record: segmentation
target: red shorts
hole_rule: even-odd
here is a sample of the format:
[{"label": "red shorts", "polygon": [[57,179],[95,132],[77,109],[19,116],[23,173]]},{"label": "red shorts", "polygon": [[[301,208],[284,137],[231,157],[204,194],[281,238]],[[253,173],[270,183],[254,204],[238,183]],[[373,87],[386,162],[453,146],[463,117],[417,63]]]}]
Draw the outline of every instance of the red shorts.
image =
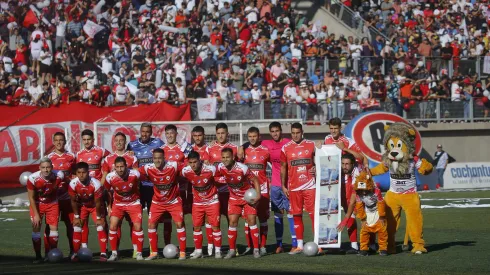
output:
[{"label": "red shorts", "polygon": [[[46,216],[46,224],[47,224],[53,227],[58,227],[59,213],[59,206],[57,202],[48,204],[40,203],[35,203],[38,208],[39,213],[41,221],[43,220],[44,216]],[[32,207],[30,207],[30,213],[31,221],[32,221],[34,217],[34,213],[32,209]]]},{"label": "red shorts", "polygon": [[235,200],[236,199],[231,199],[229,200],[228,209],[228,215],[242,215],[240,216],[248,217],[248,215],[257,215],[257,211],[256,207],[250,206],[245,200],[241,199]]},{"label": "red shorts", "polygon": [[70,221],[72,224],[74,216],[73,210],[71,204],[71,200],[60,200],[58,201],[60,213],[60,219],[63,221]]},{"label": "red shorts", "polygon": [[220,206],[220,215],[224,215],[227,216],[228,214],[228,207],[229,199],[230,195],[229,192],[218,192],[218,198]]},{"label": "red shorts", "polygon": [[290,210],[289,212],[293,215],[302,215],[304,210],[309,213],[314,213],[315,205],[315,193],[316,189],[310,189],[306,190],[294,191],[289,191],[290,206]]},{"label": "red shorts", "polygon": [[131,205],[126,205],[122,206],[113,204],[112,209],[110,216],[112,217],[116,217],[121,220],[126,215],[124,214],[128,214],[133,222],[134,223],[141,223],[142,221],[142,208],[140,203],[139,202]]},{"label": "red shorts", "polygon": [[212,226],[215,227],[219,227],[220,225],[220,205],[219,203],[220,202],[208,205],[199,205],[193,204],[192,214],[193,226],[196,227],[201,227],[204,223],[205,216],[207,216],[208,223]]},{"label": "red shorts", "polygon": [[[87,221],[89,216],[91,216],[93,221],[96,222],[97,218],[96,207],[90,207],[82,206],[80,210],[80,219]],[[101,218],[103,218],[105,217],[105,213],[101,213]]]},{"label": "red shorts", "polygon": [[171,204],[157,204],[153,202],[152,203],[150,207],[149,218],[149,223],[151,223],[158,224],[165,212],[166,213],[170,213],[171,217],[174,222],[183,222],[183,211],[182,202],[180,199],[177,203]]},{"label": "red shorts", "polygon": [[341,205],[347,212],[348,206],[350,203],[350,199],[353,192],[354,192],[352,184],[341,184]]},{"label": "red shorts", "polygon": [[270,215],[270,199],[268,195],[269,194],[262,194],[262,195],[257,206],[257,215],[259,219],[259,221],[266,221],[269,219]]}]

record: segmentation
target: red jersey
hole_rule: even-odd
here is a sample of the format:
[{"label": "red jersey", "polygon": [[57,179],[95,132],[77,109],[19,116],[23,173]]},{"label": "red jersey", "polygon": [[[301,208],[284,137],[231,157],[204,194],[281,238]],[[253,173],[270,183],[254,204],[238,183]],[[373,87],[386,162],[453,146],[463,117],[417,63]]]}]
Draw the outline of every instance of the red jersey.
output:
[{"label": "red jersey", "polygon": [[142,175],[142,179],[149,181],[153,184],[154,194],[152,198],[152,203],[159,204],[174,204],[179,202],[180,196],[179,186],[176,180],[178,174],[179,168],[177,162],[173,161],[167,161],[162,169],[158,169],[153,163],[144,165],[138,169]]},{"label": "red jersey", "polygon": [[27,183],[27,189],[32,190],[36,193],[35,196],[36,202],[47,204],[52,203],[57,203],[57,191],[60,185],[62,185],[62,181],[64,177],[62,172],[56,172],[58,173],[53,172],[46,178],[42,177],[40,171],[37,171],[29,176]]},{"label": "red jersey", "polygon": [[104,192],[104,188],[102,187],[101,182],[94,178],[90,178],[89,183],[86,185],[80,182],[79,178],[74,178],[69,184],[69,190],[68,190],[70,197],[75,197],[79,203],[86,207],[92,208],[96,206],[95,199],[102,198]]},{"label": "red jersey", "polygon": [[[218,166],[221,162],[221,150],[225,148],[230,148],[232,149],[235,160],[237,160],[237,153],[238,147],[235,145],[229,142],[223,145],[220,144],[216,142],[215,142],[211,145],[207,146],[206,150],[208,157],[208,162],[213,165],[217,168]],[[226,182],[224,178],[220,176],[216,176],[215,178],[215,182],[218,183],[222,184],[226,184]],[[218,187],[218,191],[221,192],[228,192],[228,187],[227,189],[226,185],[223,185]]]},{"label": "red jersey", "polygon": [[75,165],[75,155],[69,152],[65,151],[60,155],[52,151],[47,157],[52,161],[53,167],[53,172],[62,172],[64,176],[64,179],[61,186],[58,188],[57,195],[59,200],[66,200],[70,199],[68,192],[68,188],[69,182],[71,178],[72,172]]},{"label": "red jersey", "polygon": [[283,146],[281,154],[281,162],[286,162],[288,167],[288,189],[291,191],[295,191],[306,190],[315,188],[315,180],[314,176],[310,174],[310,171],[314,165],[314,161],[315,145],[313,141],[303,139],[299,144],[293,141],[292,140]]},{"label": "red jersey", "polygon": [[201,162],[202,161],[208,161],[209,159],[209,157],[207,151],[208,145],[206,144],[200,147],[195,144],[193,144],[192,147],[192,149],[198,153],[199,153]]},{"label": "red jersey", "polygon": [[223,163],[218,164],[217,173],[223,176],[228,186],[230,194],[230,199],[235,200],[239,200],[243,199],[246,191],[252,187],[250,183],[254,175],[248,167],[244,164],[239,162],[235,162],[235,164],[229,171]]},{"label": "red jersey", "polygon": [[192,150],[192,146],[186,142],[185,141],[182,145],[178,144],[171,146],[167,144],[165,144],[160,147],[164,152],[165,160],[168,161],[174,161],[180,164],[183,164],[188,155]]},{"label": "red jersey", "polygon": [[95,178],[100,181],[102,178],[102,163],[103,159],[109,155],[109,151],[108,151],[103,148],[96,146],[94,146],[88,150],[84,149],[80,150],[76,155],[76,163],[82,162],[86,162],[89,166],[89,176]]},{"label": "red jersey", "polygon": [[105,189],[109,191],[113,190],[113,199],[115,205],[122,205],[122,206],[135,204],[139,204],[140,195],[139,188],[139,183],[140,173],[136,170],[132,169],[128,171],[128,175],[122,179],[116,172],[111,172],[106,176],[106,180],[104,185]]},{"label": "red jersey", "polygon": [[117,157],[122,156],[126,161],[128,169],[129,168],[137,169],[139,165],[136,156],[132,155],[132,157],[127,150],[123,155],[119,155],[116,153],[109,154],[108,156],[103,159],[102,164],[102,172],[108,173],[112,171],[114,171],[114,162]]},{"label": "red jersey", "polygon": [[[325,137],[324,144],[327,145],[333,145],[338,142],[340,141],[344,143],[345,148],[352,150],[358,153],[361,153],[361,151],[359,147],[354,141],[354,140],[350,138],[343,135],[340,135],[338,139],[336,140],[334,139],[332,135],[328,135]],[[345,153],[345,151],[342,152]]]},{"label": "red jersey", "polygon": [[267,163],[270,162],[270,156],[269,152],[267,148],[261,145],[255,147],[250,146],[245,149],[245,158],[244,162],[255,176],[259,179],[262,194],[269,194],[269,181],[266,174]]},{"label": "red jersey", "polygon": [[192,186],[193,198],[193,204],[198,205],[208,205],[218,203],[217,189],[214,182],[214,177],[216,173],[216,168],[211,165],[203,165],[199,174],[195,173],[190,166],[184,167],[182,171],[182,176],[186,178],[190,182]]}]

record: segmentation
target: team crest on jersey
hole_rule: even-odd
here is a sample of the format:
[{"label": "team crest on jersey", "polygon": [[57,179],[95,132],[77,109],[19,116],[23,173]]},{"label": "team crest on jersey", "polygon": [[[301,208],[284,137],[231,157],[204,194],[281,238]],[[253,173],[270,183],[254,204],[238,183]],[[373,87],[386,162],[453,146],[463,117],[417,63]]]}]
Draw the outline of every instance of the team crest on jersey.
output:
[{"label": "team crest on jersey", "polygon": [[208,181],[208,179],[203,179],[204,183],[207,183]]},{"label": "team crest on jersey", "polygon": [[170,180],[170,176],[168,176],[167,175],[166,180]]},{"label": "team crest on jersey", "polygon": [[94,160],[98,160],[98,156],[93,157],[96,159]]},{"label": "team crest on jersey", "polygon": [[241,176],[238,176],[237,179],[240,180],[241,180]]},{"label": "team crest on jersey", "polygon": [[129,187],[132,188],[133,186],[132,182],[131,184],[130,182]]},{"label": "team crest on jersey", "polygon": [[307,150],[306,149],[305,154],[308,154],[309,152],[309,150]]},{"label": "team crest on jersey", "polygon": [[296,157],[296,154],[294,153],[292,153],[292,157]]}]

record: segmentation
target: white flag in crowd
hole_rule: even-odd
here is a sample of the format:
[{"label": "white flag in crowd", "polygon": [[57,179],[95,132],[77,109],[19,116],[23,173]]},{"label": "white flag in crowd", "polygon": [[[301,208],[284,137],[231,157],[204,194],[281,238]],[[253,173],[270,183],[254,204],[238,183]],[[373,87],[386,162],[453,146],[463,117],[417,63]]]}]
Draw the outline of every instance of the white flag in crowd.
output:
[{"label": "white flag in crowd", "polygon": [[88,19],[83,27],[84,32],[89,36],[89,37],[94,38],[95,35],[100,31],[104,29],[103,27],[89,20]]},{"label": "white flag in crowd", "polygon": [[217,99],[215,98],[198,98],[197,101],[198,115],[199,119],[216,119],[217,107]]}]

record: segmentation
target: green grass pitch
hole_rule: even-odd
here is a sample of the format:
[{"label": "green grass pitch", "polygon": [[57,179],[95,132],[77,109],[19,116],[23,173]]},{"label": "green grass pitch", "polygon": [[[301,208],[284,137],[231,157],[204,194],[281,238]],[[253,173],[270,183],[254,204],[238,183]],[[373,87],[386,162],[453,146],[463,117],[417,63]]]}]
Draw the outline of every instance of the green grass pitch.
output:
[{"label": "green grass pitch", "polygon": [[[90,263],[78,263],[64,262],[56,264],[47,263],[39,265],[32,265],[33,256],[30,221],[28,212],[14,212],[0,213],[0,273],[5,274],[138,274],[294,274],[302,273],[313,274],[490,274],[490,212],[488,208],[447,208],[443,209],[424,209],[424,235],[429,253],[424,255],[413,255],[404,252],[386,257],[375,256],[361,257],[354,255],[343,255],[330,250],[325,256],[307,257],[303,255],[271,254],[255,260],[252,255],[241,256],[230,260],[220,260],[209,258],[181,261],[163,258],[149,262],[138,262],[130,258],[131,248],[127,224],[123,225],[123,238],[121,242],[122,259],[115,263],[101,263],[95,260]],[[447,198],[482,198],[477,204],[490,204],[490,191],[473,191],[475,192],[423,193],[421,198],[434,200],[423,200],[422,205],[445,205],[451,202],[436,199]],[[194,249],[192,234],[191,217],[186,215],[188,254]],[[95,254],[99,251],[95,228],[91,221],[89,246]],[[269,221],[268,251],[272,253],[275,249],[274,227],[272,217]],[[64,225],[60,222],[60,247],[66,256],[69,250],[65,234]],[[238,247],[241,253],[245,248],[242,220],[239,226]],[[305,241],[312,241],[312,236],[309,218],[305,215]],[[223,251],[227,250],[227,237],[226,219],[222,222],[223,238]],[[284,238],[288,252],[290,248],[290,237],[286,219]],[[403,242],[405,226],[403,221],[396,239]],[[159,228],[159,247],[163,248],[162,224]],[[144,257],[148,255],[148,240],[145,226],[145,244]],[[346,246],[348,241],[345,231],[341,236]],[[175,226],[172,235],[174,244],[177,244]],[[206,237],[204,237],[203,251],[206,255]],[[16,220],[7,222],[8,217]]]}]

